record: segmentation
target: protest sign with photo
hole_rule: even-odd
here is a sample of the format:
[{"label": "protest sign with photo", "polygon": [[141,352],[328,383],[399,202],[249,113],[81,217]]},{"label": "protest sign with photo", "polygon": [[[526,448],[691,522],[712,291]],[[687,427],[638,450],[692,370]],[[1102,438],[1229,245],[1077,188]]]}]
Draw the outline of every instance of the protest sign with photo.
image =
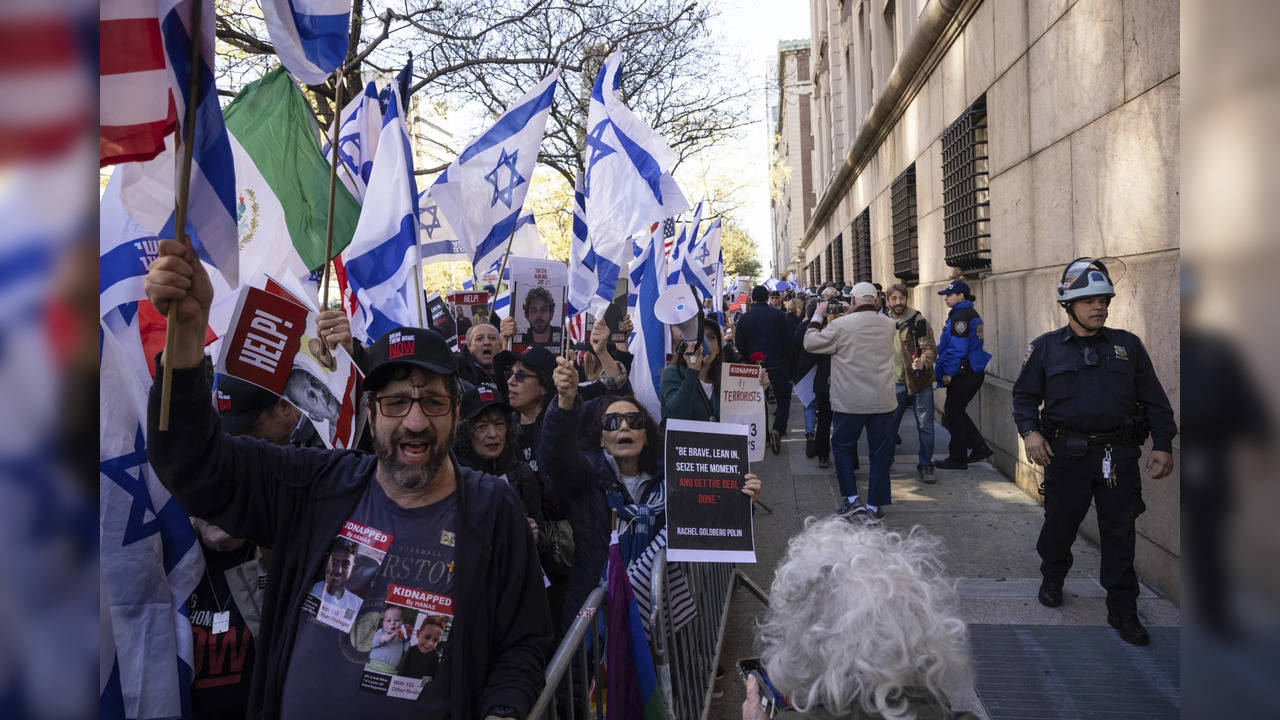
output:
[{"label": "protest sign with photo", "polygon": [[567,281],[567,268],[563,262],[549,259],[513,257],[509,259],[512,288],[512,317],[516,319],[517,333],[513,341],[513,352],[520,353],[534,346],[541,346],[559,355],[562,345],[565,308],[565,293]]},{"label": "protest sign with photo", "polygon": [[720,418],[723,422],[743,424],[748,429],[748,459],[753,462],[763,461],[765,452],[766,416],[765,394],[761,380],[762,368],[756,365],[747,364],[723,363],[721,373],[721,409]]},{"label": "protest sign with photo", "polygon": [[224,338],[216,365],[217,371],[255,384],[283,397],[306,415],[327,447],[341,449],[350,448],[357,440],[362,422],[358,399],[359,384],[363,376],[343,346],[331,349],[319,337],[316,325],[318,314],[304,306],[283,286],[267,277],[265,290],[246,285],[241,288],[228,333]]},{"label": "protest sign with photo", "polygon": [[449,303],[452,308],[457,327],[458,339],[458,347],[463,350],[466,346],[466,334],[470,327],[476,324],[489,322],[489,308],[490,294],[486,292],[451,290],[446,296]]},{"label": "protest sign with photo", "polygon": [[747,428],[737,424],[667,419],[665,440],[665,478],[667,494],[668,559],[674,561],[755,563],[751,499],[741,491],[750,466],[747,457]]}]

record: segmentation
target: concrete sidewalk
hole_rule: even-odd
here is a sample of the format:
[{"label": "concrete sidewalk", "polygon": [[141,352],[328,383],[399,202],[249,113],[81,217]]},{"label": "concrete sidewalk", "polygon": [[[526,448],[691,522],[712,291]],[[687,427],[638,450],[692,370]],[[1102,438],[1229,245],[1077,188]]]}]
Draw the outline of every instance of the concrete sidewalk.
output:
[{"label": "concrete sidewalk", "polygon": [[[1057,609],[1044,608],[1035,600],[1040,580],[1035,544],[1042,520],[1041,506],[985,461],[962,471],[937,470],[938,484],[922,485],[915,474],[917,434],[909,415],[904,418],[891,475],[893,504],[885,508],[884,527],[905,531],[918,524],[944,540],[946,571],[958,581],[961,615],[974,631],[986,626],[1104,626],[1110,635],[1098,634],[1107,645],[1115,634],[1106,624],[1105,593],[1097,581],[1100,558],[1097,548],[1080,537],[1073,548],[1074,566],[1065,585],[1066,603]],[[755,526],[758,564],[739,566],[744,573],[768,592],[776,565],[807,517],[833,515],[840,501],[833,468],[823,469],[804,455],[803,418],[798,401],[793,397],[790,430],[777,457],[767,451],[765,460],[752,467],[765,482],[763,499],[775,513],[757,513]],[[740,718],[744,687],[737,677],[737,659],[758,655],[754,628],[764,606],[749,593],[739,589],[732,600],[720,662],[726,673],[717,686],[725,694],[712,702],[710,718],[726,720]],[[1179,626],[1179,613],[1176,607],[1144,586],[1139,602],[1140,616],[1150,628]],[[949,693],[956,707],[993,720],[1024,715],[985,706],[973,687],[955,688]],[[1030,717],[1059,717],[1063,698],[1040,697],[1042,691],[1025,691],[1021,700]],[[935,458],[945,457],[948,437],[945,428],[935,426]],[[866,435],[860,441],[859,489],[866,493]],[[1153,648],[1131,648],[1137,656],[1156,648],[1167,635],[1153,633]],[[991,657],[993,648],[974,647],[975,674],[979,671],[977,657]],[[984,673],[1005,675],[998,665],[983,664]],[[1016,679],[1026,668],[1009,668],[1009,676]]]}]

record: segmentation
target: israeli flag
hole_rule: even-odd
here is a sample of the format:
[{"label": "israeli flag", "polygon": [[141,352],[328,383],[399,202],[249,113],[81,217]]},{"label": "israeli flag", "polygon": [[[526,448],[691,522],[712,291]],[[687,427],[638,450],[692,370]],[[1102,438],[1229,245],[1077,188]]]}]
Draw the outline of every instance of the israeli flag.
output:
[{"label": "israeli flag", "polygon": [[723,261],[721,245],[721,219],[717,217],[709,223],[705,231],[694,241],[684,278],[715,299],[717,310],[723,298]]},{"label": "israeli flag", "polygon": [[544,259],[548,257],[546,244],[540,240],[534,216],[531,211],[525,211],[517,220],[511,247],[511,256]]},{"label": "israeli flag", "polygon": [[661,233],[649,237],[645,245],[633,243],[633,258],[629,275],[628,311],[634,326],[629,342],[629,349],[635,356],[628,375],[636,399],[655,417],[661,417],[660,380],[669,347],[670,331],[655,315],[653,309],[659,296],[666,288],[667,273]]},{"label": "israeli flag", "polygon": [[99,484],[100,638],[102,650],[101,717],[156,718],[188,717],[195,651],[186,602],[204,574],[204,558],[186,513],[158,480],[148,460],[146,428],[147,397],[151,378],[136,361],[144,354],[138,334],[126,332],[118,335],[104,322],[100,324],[100,480]]},{"label": "israeli flag", "polygon": [[701,218],[703,203],[699,202],[695,209],[692,219],[682,224],[681,232],[673,246],[671,256],[669,260],[668,285],[686,281],[699,286],[694,267],[693,253]]},{"label": "israeli flag", "polygon": [[277,53],[287,70],[304,83],[312,85],[322,84],[344,60],[347,53],[352,0],[259,0],[269,35]]},{"label": "israeli flag", "polygon": [[528,189],[551,108],[560,70],[554,72],[509,107],[490,128],[472,141],[427,191],[450,222],[460,244],[471,260],[477,277],[490,268],[500,263],[515,230]]},{"label": "israeli flag", "polygon": [[412,156],[405,125],[397,103],[388,104],[379,139],[379,152],[370,176],[366,198],[351,242],[341,255],[352,297],[351,326],[353,335],[366,345],[398,326],[420,326],[422,297],[413,273],[418,272],[419,208]]},{"label": "israeli flag", "polygon": [[[689,208],[689,203],[670,174],[678,158],[662,137],[625,106],[619,97],[621,52],[615,52],[607,58],[593,86],[587,122],[585,170],[583,192],[591,245],[598,257],[619,266],[628,258],[629,237],[645,231],[654,220],[677,216]],[[610,299],[593,296],[585,309],[599,314]],[[658,255],[663,255],[660,239]]]},{"label": "israeli flag", "polygon": [[470,260],[466,250],[458,239],[457,234],[436,201],[430,194],[430,187],[419,195],[420,215],[420,251],[424,261],[436,262]]},{"label": "israeli flag", "polygon": [[[360,95],[353,99],[342,111],[338,131],[338,157],[339,161],[338,176],[354,197],[363,202],[371,173],[383,122],[383,114],[378,91],[371,80]],[[326,160],[332,160],[331,133],[321,149]]]},{"label": "israeli flag", "polygon": [[572,318],[590,309],[595,315],[600,315],[604,307],[613,300],[621,270],[620,265],[596,253],[589,240],[583,189],[583,178],[580,171],[575,179],[574,208],[570,255],[567,306],[568,317]]}]

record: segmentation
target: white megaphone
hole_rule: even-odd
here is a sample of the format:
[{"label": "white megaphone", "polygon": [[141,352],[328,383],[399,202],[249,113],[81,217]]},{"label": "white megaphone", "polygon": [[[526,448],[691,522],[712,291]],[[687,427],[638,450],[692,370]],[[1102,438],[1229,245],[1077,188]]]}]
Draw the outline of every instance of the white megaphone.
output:
[{"label": "white megaphone", "polygon": [[702,344],[702,308],[697,296],[691,287],[677,285],[666,290],[657,298],[654,308],[654,315],[660,322],[678,329],[683,340],[693,343]]}]

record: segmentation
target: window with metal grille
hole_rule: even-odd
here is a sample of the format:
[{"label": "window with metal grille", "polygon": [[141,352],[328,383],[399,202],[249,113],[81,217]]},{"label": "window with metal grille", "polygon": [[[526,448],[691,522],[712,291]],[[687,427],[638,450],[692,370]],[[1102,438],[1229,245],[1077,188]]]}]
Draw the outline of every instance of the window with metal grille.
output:
[{"label": "window with metal grille", "polygon": [[829,243],[826,247],[824,253],[824,258],[825,272],[824,279],[828,281],[834,281],[833,265],[834,255],[834,243]]},{"label": "window with metal grille", "polygon": [[944,256],[947,265],[965,270],[977,270],[990,268],[988,171],[987,150],[987,116],[984,95],[971,106],[942,134],[942,161],[944,204]]},{"label": "window with metal grille", "polygon": [[833,253],[832,267],[833,273],[833,280],[838,284],[843,286],[845,282],[844,271],[844,260],[843,235],[839,235],[832,241]]},{"label": "window with metal grille", "polygon": [[913,164],[894,180],[891,186],[891,207],[893,242],[894,275],[911,286],[919,282],[918,226],[915,168]]},{"label": "window with metal grille", "polygon": [[871,252],[870,247],[869,208],[862,211],[855,219],[851,229],[853,272],[853,282],[872,282]]}]

